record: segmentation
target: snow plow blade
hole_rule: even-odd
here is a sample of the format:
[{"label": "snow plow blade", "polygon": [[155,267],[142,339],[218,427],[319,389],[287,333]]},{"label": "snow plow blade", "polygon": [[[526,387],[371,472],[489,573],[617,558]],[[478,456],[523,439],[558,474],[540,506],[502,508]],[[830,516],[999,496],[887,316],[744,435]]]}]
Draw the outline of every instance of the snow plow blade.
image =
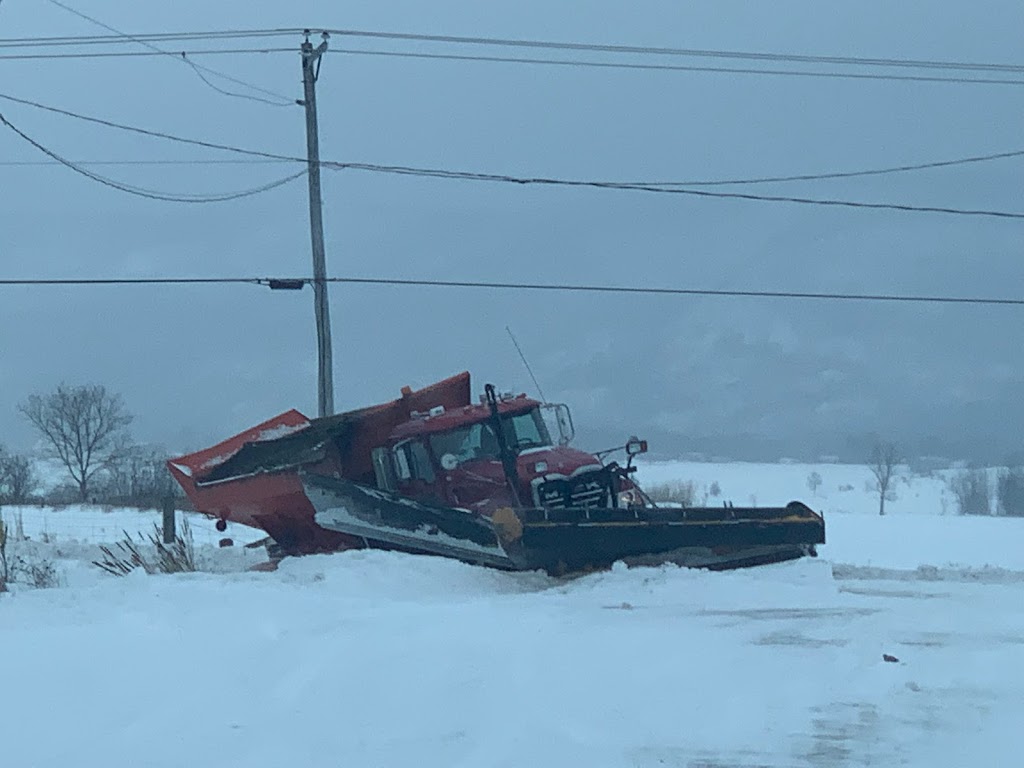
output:
[{"label": "snow plow blade", "polygon": [[369,546],[450,557],[470,563],[508,570],[543,570],[555,576],[604,569],[621,560],[628,565],[655,565],[665,563],[718,570],[767,564],[816,555],[815,546],[824,542],[824,518],[797,501],[781,508],[547,508],[499,509],[491,518],[454,508],[424,504],[399,495],[339,478],[304,473],[300,478],[315,512],[316,523],[325,529],[363,538]]},{"label": "snow plow blade", "polygon": [[475,564],[514,570],[517,564],[507,556],[499,540],[495,527],[487,518],[453,508],[428,505],[399,495],[343,479],[301,472],[300,477],[307,496],[315,511],[314,518],[319,527],[361,538],[368,547],[444,556]]},{"label": "snow plow blade", "polygon": [[[816,544],[824,544],[824,522],[822,517],[798,501],[779,508],[635,508],[607,509],[521,509],[517,515],[523,523],[521,540],[516,544],[531,565],[555,574],[600,569],[620,560],[629,565],[654,565],[666,563],[717,570],[763,565],[816,555]],[[513,548],[513,542],[505,542],[506,547]]]}]

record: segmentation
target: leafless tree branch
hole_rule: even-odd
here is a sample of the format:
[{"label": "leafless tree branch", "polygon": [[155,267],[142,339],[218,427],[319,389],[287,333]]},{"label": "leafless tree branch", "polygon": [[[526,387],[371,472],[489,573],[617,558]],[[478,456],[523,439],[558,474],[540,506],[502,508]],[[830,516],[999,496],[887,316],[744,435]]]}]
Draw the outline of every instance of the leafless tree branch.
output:
[{"label": "leafless tree branch", "polygon": [[78,487],[81,501],[87,500],[90,482],[97,472],[105,468],[124,454],[129,442],[126,430],[132,420],[119,394],[109,392],[101,385],[68,386],[62,383],[56,391],[45,395],[34,394],[19,406],[19,411],[29,420],[44,439],[53,455],[60,460]]},{"label": "leafless tree branch", "polygon": [[869,467],[875,479],[874,489],[879,495],[879,515],[885,515],[885,500],[893,500],[891,487],[897,467],[902,460],[898,447],[892,443],[882,441],[875,444],[870,459]]}]

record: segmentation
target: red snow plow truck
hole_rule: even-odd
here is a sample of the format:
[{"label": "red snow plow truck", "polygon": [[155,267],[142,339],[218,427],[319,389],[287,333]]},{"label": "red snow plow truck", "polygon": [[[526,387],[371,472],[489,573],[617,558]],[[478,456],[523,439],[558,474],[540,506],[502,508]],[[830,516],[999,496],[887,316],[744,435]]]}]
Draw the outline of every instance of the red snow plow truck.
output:
[{"label": "red snow plow truck", "polygon": [[824,540],[824,519],[799,501],[778,508],[701,508],[655,505],[635,480],[634,457],[648,450],[645,442],[632,437],[622,448],[626,464],[569,447],[575,433],[568,406],[543,403],[521,394],[500,394],[489,384],[474,403],[467,372],[416,391],[406,387],[395,401],[314,420],[291,410],[207,449],[168,461],[168,467],[197,510],[218,519],[220,530],[230,521],[260,528],[268,534],[272,554],[297,555],[367,547],[441,556],[507,570],[544,570],[556,576],[605,568],[620,560],[628,564],[674,563],[685,566],[721,569],[758,565],[810,556]]}]

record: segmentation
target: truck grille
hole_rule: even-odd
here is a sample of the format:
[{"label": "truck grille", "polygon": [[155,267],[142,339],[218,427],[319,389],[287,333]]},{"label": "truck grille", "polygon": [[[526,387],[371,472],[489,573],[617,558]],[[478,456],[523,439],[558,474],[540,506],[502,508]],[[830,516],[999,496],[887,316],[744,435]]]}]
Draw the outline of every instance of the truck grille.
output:
[{"label": "truck grille", "polygon": [[610,489],[607,477],[597,473],[588,473],[575,478],[549,480],[537,485],[538,505],[549,508],[602,508],[610,506]]}]

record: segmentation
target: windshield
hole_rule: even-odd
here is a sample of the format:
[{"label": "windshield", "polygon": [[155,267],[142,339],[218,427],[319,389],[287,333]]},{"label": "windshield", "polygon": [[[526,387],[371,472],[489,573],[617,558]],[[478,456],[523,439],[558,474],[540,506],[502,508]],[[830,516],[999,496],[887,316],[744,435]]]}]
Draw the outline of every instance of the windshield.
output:
[{"label": "windshield", "polygon": [[[447,454],[453,455],[459,464],[476,460],[500,460],[499,442],[489,422],[481,422],[430,436],[430,442],[433,453],[438,459]],[[503,416],[502,421],[509,447],[516,451],[552,445],[549,434],[537,408],[528,412],[512,416]]]}]

